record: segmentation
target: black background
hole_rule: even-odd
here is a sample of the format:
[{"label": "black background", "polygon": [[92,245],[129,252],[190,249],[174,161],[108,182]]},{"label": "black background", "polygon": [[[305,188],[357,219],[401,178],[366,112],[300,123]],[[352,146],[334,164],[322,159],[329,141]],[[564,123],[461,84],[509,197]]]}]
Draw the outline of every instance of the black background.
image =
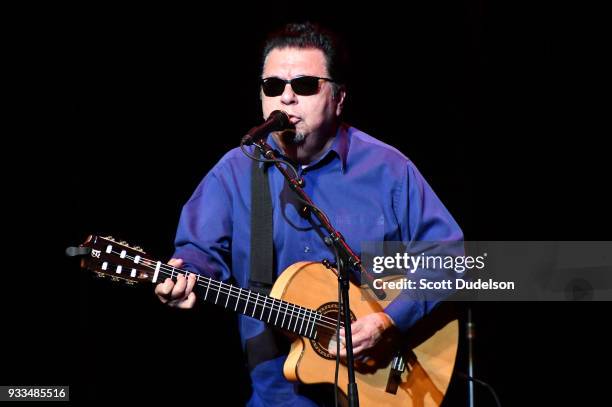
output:
[{"label": "black background", "polygon": [[[180,209],[205,173],[250,127],[261,121],[257,84],[260,46],[267,32],[289,21],[316,20],[342,34],[352,52],[352,82],[347,101],[346,121],[401,150],[413,160],[463,228],[467,240],[609,240],[608,151],[602,139],[610,132],[603,126],[603,29],[597,11],[529,4],[499,5],[489,1],[463,1],[399,7],[305,5],[297,11],[269,5],[252,10],[97,8],[30,9],[9,14],[7,64],[16,69],[6,80],[18,90],[8,102],[25,114],[7,134],[3,165],[5,183],[4,283],[2,384],[70,384],[74,401],[123,399],[177,401],[196,398],[206,406],[213,397],[223,397],[225,405],[241,404],[250,396],[233,316],[206,306],[183,313],[161,307],[148,287],[131,288],[98,280],[79,270],[76,260],[63,258],[64,247],[81,243],[88,233],[110,234],[146,248],[154,257],[169,257]],[[482,303],[473,305],[476,328],[476,376],[494,386],[504,405],[601,401],[609,395],[601,372],[609,360],[608,303]],[[444,405],[465,405],[466,384],[455,378]],[[489,393],[477,387],[477,406],[493,405]],[[462,343],[457,369],[465,371],[465,348]]]}]

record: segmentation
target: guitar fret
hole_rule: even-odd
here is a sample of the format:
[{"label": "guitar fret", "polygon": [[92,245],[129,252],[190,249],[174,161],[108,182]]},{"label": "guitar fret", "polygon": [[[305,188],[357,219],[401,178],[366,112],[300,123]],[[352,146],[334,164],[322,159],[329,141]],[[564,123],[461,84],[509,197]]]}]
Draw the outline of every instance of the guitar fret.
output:
[{"label": "guitar fret", "polygon": [[313,314],[311,310],[307,309],[308,322],[306,323],[305,330],[305,336],[306,336],[309,330],[308,328],[311,323],[313,316]]},{"label": "guitar fret", "polygon": [[[303,334],[301,333],[305,319],[306,318],[302,318],[302,323],[301,321],[299,333],[301,335]],[[305,315],[303,316],[306,316],[306,312]]]},{"label": "guitar fret", "polygon": [[279,317],[282,304],[282,301],[280,301],[278,307],[276,311],[277,311],[277,313],[274,323],[274,325],[277,325],[278,317]]},{"label": "guitar fret", "polygon": [[249,290],[248,289],[248,294],[247,298],[245,302],[245,307],[243,311],[243,314],[246,314],[247,307],[249,303],[250,295],[251,291]]},{"label": "guitar fret", "polygon": [[296,315],[296,320],[295,322],[293,331],[296,332],[296,330],[299,317],[300,319],[300,315],[299,308],[297,307],[293,306],[294,310],[295,309],[297,308],[298,312],[297,317]]},{"label": "guitar fret", "polygon": [[312,337],[312,335],[315,325],[317,317],[317,315],[318,314],[314,313],[314,317],[312,321],[312,326],[310,332],[308,336],[311,337]]},{"label": "guitar fret", "polygon": [[263,313],[264,315],[265,308],[267,301],[267,297],[265,296],[263,296],[264,300],[264,304],[262,306],[262,311],[259,319],[263,321]]},{"label": "guitar fret", "polygon": [[[293,318],[293,310],[291,310],[290,319],[288,323],[288,327],[287,327],[290,331],[291,323],[291,322]],[[287,310],[289,310],[289,303],[287,303]]]},{"label": "guitar fret", "polygon": [[232,294],[232,287],[230,284],[229,289],[229,293],[227,293],[226,303],[225,304],[224,308],[227,308],[231,294]]},{"label": "guitar fret", "polygon": [[271,322],[270,321],[271,316],[272,312],[274,309],[274,299],[272,296],[272,304],[270,308],[270,311],[268,315],[267,323]]},{"label": "guitar fret", "polygon": [[304,322],[306,322],[308,317],[307,309],[300,307],[303,311],[302,320],[300,325],[299,334],[302,335],[303,325],[304,327]]},{"label": "guitar fret", "polygon": [[[288,308],[287,303],[285,303],[286,309],[284,313],[283,314],[283,319],[281,324],[281,328],[283,328],[284,323],[287,313]],[[281,306],[283,303],[285,302],[281,302]]]},{"label": "guitar fret", "polygon": [[216,305],[219,297],[219,295],[221,291],[221,287],[223,283],[222,282],[219,286],[219,287],[216,288],[217,292],[217,294],[214,302]]},{"label": "guitar fret", "polygon": [[234,311],[237,311],[237,309],[240,299],[241,299],[242,289],[240,286],[239,289],[238,298],[236,300]]},{"label": "guitar fret", "polygon": [[302,335],[306,336],[306,332],[308,332],[308,325],[310,322],[310,313],[308,310],[308,308],[304,308],[304,321],[302,322],[307,322],[305,328],[303,323],[302,324],[300,327],[300,332],[302,332],[302,327],[304,327],[304,333],[300,335]]},{"label": "guitar fret", "polygon": [[257,297],[256,297],[254,306],[252,315],[250,316],[253,317],[254,317],[254,315],[256,311],[257,304],[259,297],[259,293],[257,293]]},{"label": "guitar fret", "polygon": [[316,323],[318,315],[317,311],[313,311],[313,318],[310,332],[309,337],[312,337]]},{"label": "guitar fret", "polygon": [[313,330],[315,325],[317,316],[317,312],[315,311],[311,311],[312,317],[310,329],[308,336],[311,337],[312,337]]},{"label": "guitar fret", "polygon": [[212,279],[210,278],[208,278],[208,283],[207,288],[205,294],[204,300],[208,299],[207,298],[208,292],[209,292],[210,284]]}]

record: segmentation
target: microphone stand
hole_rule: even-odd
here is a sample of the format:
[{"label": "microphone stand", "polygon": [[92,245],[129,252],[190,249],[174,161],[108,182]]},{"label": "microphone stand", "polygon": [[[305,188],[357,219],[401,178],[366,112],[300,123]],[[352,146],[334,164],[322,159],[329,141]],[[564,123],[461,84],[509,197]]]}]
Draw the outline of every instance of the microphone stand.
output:
[{"label": "microphone stand", "polygon": [[[357,385],[355,381],[355,375],[350,313],[349,300],[349,273],[350,269],[361,270],[361,260],[347,244],[342,235],[332,226],[327,217],[315,207],[312,201],[302,188],[304,184],[304,180],[293,178],[286,169],[282,166],[271,147],[262,139],[254,142],[266,159],[274,160],[274,164],[287,180],[290,187],[300,199],[308,204],[304,210],[314,214],[329,235],[324,238],[325,244],[333,248],[338,255],[337,269],[338,281],[341,291],[342,312],[344,319],[348,377],[348,394],[349,406],[355,407],[359,405]],[[380,297],[385,294],[374,291],[376,295]],[[368,273],[362,273],[367,279]]]}]

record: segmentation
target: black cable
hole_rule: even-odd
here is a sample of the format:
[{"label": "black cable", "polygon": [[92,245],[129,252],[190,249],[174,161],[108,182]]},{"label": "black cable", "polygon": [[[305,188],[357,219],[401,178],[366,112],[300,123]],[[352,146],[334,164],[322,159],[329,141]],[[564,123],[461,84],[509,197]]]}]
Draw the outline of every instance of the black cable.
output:
[{"label": "black cable", "polygon": [[490,391],[498,407],[502,407],[499,399],[495,391],[492,386],[485,382],[479,379],[477,379],[466,374],[462,372],[457,372],[458,376],[459,376],[469,381],[472,381],[485,387]]},{"label": "black cable", "polygon": [[282,159],[262,159],[255,156],[251,154],[244,148],[244,143],[240,143],[240,148],[243,153],[244,154],[251,159],[255,161],[266,163],[274,163],[279,162],[284,164],[293,172],[295,180],[296,179],[300,178],[299,177],[298,173],[294,166],[290,163],[289,162]]}]

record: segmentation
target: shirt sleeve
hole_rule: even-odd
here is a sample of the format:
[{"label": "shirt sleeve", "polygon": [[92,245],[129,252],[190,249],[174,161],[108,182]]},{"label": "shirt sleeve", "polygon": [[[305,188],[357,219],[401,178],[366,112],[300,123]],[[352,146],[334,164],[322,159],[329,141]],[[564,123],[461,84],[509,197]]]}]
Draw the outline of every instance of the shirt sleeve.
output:
[{"label": "shirt sleeve", "polygon": [[176,234],[174,258],[180,258],[184,260],[185,268],[193,272],[205,275],[221,281],[227,281],[230,277],[231,251],[232,221],[232,202],[229,190],[218,176],[214,167],[202,181],[186,204],[183,206]]},{"label": "shirt sleeve", "polygon": [[[412,162],[408,161],[407,169],[399,187],[395,190],[393,199],[395,212],[401,229],[402,240],[405,245],[418,241],[443,242],[455,242],[463,240],[463,234],[459,226]],[[401,331],[405,332],[434,308],[440,302],[440,298],[425,299],[418,291],[404,290],[384,309]]]}]

